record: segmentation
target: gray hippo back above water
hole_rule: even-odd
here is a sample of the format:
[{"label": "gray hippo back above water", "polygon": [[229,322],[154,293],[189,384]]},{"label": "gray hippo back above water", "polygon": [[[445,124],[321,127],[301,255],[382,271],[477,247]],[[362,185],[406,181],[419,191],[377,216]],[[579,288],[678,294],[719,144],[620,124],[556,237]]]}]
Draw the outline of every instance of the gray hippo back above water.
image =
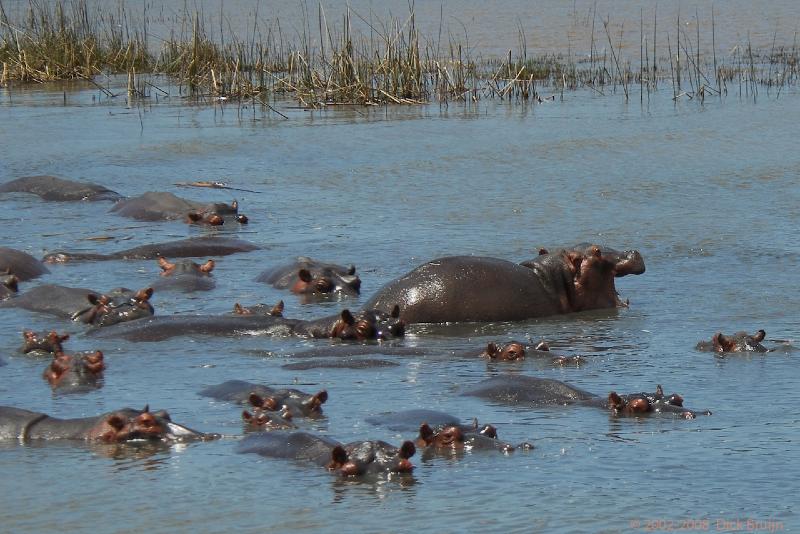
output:
[{"label": "gray hippo back above water", "polygon": [[644,261],[636,250],[628,253],[608,252],[604,256],[602,247],[590,246],[585,249],[565,249],[553,254],[545,254],[523,265],[496,258],[465,256],[445,257],[426,263],[384,286],[363,307],[370,309],[387,310],[399,304],[402,319],[407,323],[479,322],[516,321],[552,315],[625,306],[618,298],[614,278],[631,274],[642,274],[645,270]]},{"label": "gray hippo back above water", "polygon": [[25,252],[6,247],[0,247],[0,275],[14,276],[20,281],[25,281],[33,279],[50,272],[44,264],[36,258]]},{"label": "gray hippo back above water", "polygon": [[52,176],[40,175],[19,178],[0,185],[0,193],[19,192],[34,194],[48,201],[116,201],[122,198],[120,194],[100,185],[62,179]]},{"label": "gray hippo back above water", "polygon": [[[147,192],[137,197],[133,197],[121,200],[114,205],[110,211],[122,216],[144,221],[178,220],[188,218],[192,222],[206,222],[213,225],[222,224],[222,219],[226,216],[238,216],[238,203],[234,200],[232,204],[220,203],[205,203],[188,200],[167,192]],[[207,218],[214,215],[218,217],[212,220]]]},{"label": "gray hippo back above water", "polygon": [[72,252],[66,251],[58,251],[47,254],[42,260],[46,263],[65,263],[75,261],[135,260],[146,259],[156,259],[162,256],[172,258],[223,256],[256,250],[262,247],[248,241],[220,236],[200,236],[191,238],[161,243],[144,245],[131,248],[108,254]]}]

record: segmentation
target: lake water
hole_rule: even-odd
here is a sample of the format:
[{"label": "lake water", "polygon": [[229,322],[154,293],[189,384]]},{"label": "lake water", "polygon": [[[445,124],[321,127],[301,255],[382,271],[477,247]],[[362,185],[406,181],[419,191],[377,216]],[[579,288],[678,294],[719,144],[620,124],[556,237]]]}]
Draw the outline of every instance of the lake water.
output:
[{"label": "lake water", "polygon": [[[213,292],[193,294],[161,293],[152,298],[158,314],[228,312],[234,304],[286,302],[286,316],[311,318],[358,306],[384,283],[433,258],[456,254],[488,255],[522,262],[539,249],[588,241],[641,251],[648,266],[645,275],[618,279],[617,287],[630,308],[514,323],[411,327],[399,346],[428,349],[429,356],[378,356],[399,366],[362,370],[333,369],[285,370],[302,349],[332,347],[331,341],[275,337],[177,338],[155,344],[88,338],[78,325],[20,310],[0,309],[0,403],[67,417],[89,416],[125,406],[168,409],[174,420],[202,431],[223,433],[224,440],[148,451],[62,444],[0,446],[0,525],[7,532],[93,531],[120,532],[444,531],[561,532],[719,531],[795,529],[800,523],[796,509],[798,414],[794,400],[799,378],[797,269],[800,264],[800,153],[797,149],[800,97],[795,89],[747,98],[672,101],[671,87],[660,90],[646,104],[580,90],[535,106],[488,100],[472,105],[302,110],[285,100],[273,103],[286,116],[235,106],[194,106],[175,96],[128,106],[123,96],[110,100],[88,85],[0,88],[0,182],[37,173],[99,183],[131,197],[155,189],[198,200],[237,201],[252,223],[218,231],[263,245],[263,250],[218,259]],[[199,389],[233,378],[330,393],[323,418],[304,427],[345,442],[370,438],[396,443],[415,436],[372,426],[363,419],[380,412],[425,407],[496,425],[503,441],[535,443],[532,452],[471,452],[458,457],[413,457],[414,476],[363,481],[341,480],[318,468],[234,453],[242,431],[239,407],[198,396]],[[47,203],[25,194],[0,197],[1,244],[39,255],[59,249],[105,252],[212,232],[179,222],[139,223],[108,213],[110,203]],[[711,410],[714,415],[687,421],[670,417],[618,418],[588,406],[535,409],[497,405],[459,393],[484,379],[504,372],[555,378],[599,394],[663,389],[682,394],[688,407]],[[45,362],[18,354],[22,329],[69,331],[68,350],[102,349],[108,357],[103,389],[80,395],[54,395],[41,376]],[[301,255],[359,267],[363,296],[350,301],[304,304],[296,297],[253,281],[258,272]],[[52,265],[50,274],[21,288],[47,282],[105,290],[119,286],[143,288],[159,277],[155,260]],[[583,367],[554,368],[531,360],[505,365],[452,356],[452,352],[480,348],[490,341],[546,339],[554,350],[588,359]],[[765,328],[772,354],[719,358],[693,348],[716,333]],[[788,23],[788,3],[776,2],[730,31],[759,27],[771,36],[776,19]],[[174,183],[216,179],[257,193],[179,188]],[[719,7],[721,18],[736,11],[734,2]]]}]

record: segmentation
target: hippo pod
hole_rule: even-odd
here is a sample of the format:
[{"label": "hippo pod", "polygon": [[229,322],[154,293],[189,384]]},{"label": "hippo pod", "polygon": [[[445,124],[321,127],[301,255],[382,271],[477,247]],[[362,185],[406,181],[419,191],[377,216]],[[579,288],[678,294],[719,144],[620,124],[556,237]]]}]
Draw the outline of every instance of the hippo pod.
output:
[{"label": "hippo pod", "polygon": [[0,439],[25,441],[65,439],[112,443],[118,443],[134,441],[154,441],[177,442],[214,439],[220,436],[213,434],[204,434],[172,422],[168,413],[164,410],[151,413],[147,405],[142,411],[126,408],[97,416],[77,419],[60,419],[51,417],[45,414],[12,407],[0,406]]},{"label": "hippo pod", "polygon": [[121,216],[143,221],[184,220],[191,223],[200,223],[212,225],[222,225],[225,221],[225,217],[234,217],[238,222],[246,223],[248,218],[238,213],[238,202],[234,201],[232,204],[218,203],[206,204],[184,199],[171,193],[163,192],[147,192],[140,196],[120,200],[109,210]]},{"label": "hippo pod", "polygon": [[408,460],[417,452],[413,442],[407,440],[399,448],[382,441],[361,441],[343,444],[332,439],[303,432],[284,433],[280,432],[251,434],[247,436],[238,444],[237,453],[254,453],[266,457],[288,459],[321,466],[334,473],[347,477],[386,473],[411,473],[414,465]]},{"label": "hippo pod", "polygon": [[20,348],[20,352],[34,356],[43,355],[53,355],[63,352],[63,343],[70,338],[69,334],[60,335],[55,331],[51,331],[47,333],[37,333],[26,329],[23,333],[23,344]]},{"label": "hippo pod", "polygon": [[208,387],[199,392],[200,396],[210,397],[215,399],[240,404],[249,404],[255,408],[257,412],[276,412],[285,419],[290,419],[296,416],[301,416],[317,418],[322,416],[322,405],[328,400],[328,394],[326,390],[322,390],[315,394],[308,394],[296,389],[277,389],[264,385],[238,380],[231,380],[217,385]]},{"label": "hippo pod", "polygon": [[697,415],[711,415],[710,411],[696,411],[683,408],[683,398],[676,394],[665,396],[660,384],[655,393],[634,393],[621,395],[613,392],[604,398],[557,380],[517,375],[504,375],[486,379],[462,394],[468,396],[476,396],[505,404],[518,405],[527,405],[533,407],[577,404],[604,408],[610,410],[613,415],[640,415],[664,413],[671,413],[687,419],[693,418]]},{"label": "hippo pod", "polygon": [[263,282],[269,284],[278,289],[289,289],[294,293],[314,297],[318,297],[330,295],[347,296],[358,296],[360,292],[361,280],[355,273],[355,266],[346,267],[339,265],[320,262],[307,257],[299,257],[293,263],[272,268],[264,271],[256,278],[256,282]]},{"label": "hippo pod", "polygon": [[76,353],[71,355],[60,352],[55,354],[53,359],[43,373],[43,378],[55,389],[74,392],[96,389],[102,386],[99,382],[105,369],[104,354],[100,351]]},{"label": "hippo pod", "polygon": [[52,176],[40,175],[19,178],[0,185],[0,193],[17,192],[34,194],[47,201],[116,201],[122,198],[120,194],[103,186],[95,184],[62,179]]},{"label": "hippo pod", "polygon": [[19,281],[27,281],[38,277],[49,272],[43,263],[29,254],[21,251],[6,247],[0,247],[0,275],[7,276],[13,276]]},{"label": "hippo pod", "polygon": [[63,263],[77,261],[137,260],[146,259],[156,259],[162,256],[172,258],[201,257],[213,256],[217,257],[256,250],[261,247],[247,241],[219,236],[202,236],[162,243],[139,246],[108,254],[85,253],[62,251],[53,252],[44,256],[43,263]]},{"label": "hippo pod", "polygon": [[584,251],[567,249],[551,254],[543,254],[536,259],[521,265],[495,258],[466,256],[445,257],[426,263],[384,286],[363,307],[387,311],[398,303],[402,312],[400,317],[407,323],[485,322],[504,321],[516,321],[552,315],[625,306],[618,297],[614,282],[615,277],[644,273],[644,263],[638,252],[603,254],[603,249],[595,244]]},{"label": "hippo pod", "polygon": [[68,287],[56,285],[43,285],[32,289],[13,299],[0,303],[0,307],[18,307],[32,311],[50,314],[80,322],[97,326],[106,326],[154,315],[154,310],[149,301],[153,293],[152,288],[143,289],[135,292],[125,288],[118,288],[102,295],[89,289]]},{"label": "hippo pod", "polygon": [[760,343],[765,339],[766,332],[761,328],[755,334],[750,335],[743,331],[727,336],[719,332],[714,335],[710,341],[702,341],[697,344],[696,349],[700,351],[707,351],[719,353],[750,352],[766,353],[769,350]]},{"label": "hippo pod", "polygon": [[104,332],[96,331],[91,334],[101,337],[119,337],[133,341],[159,341],[177,336],[196,335],[234,336],[249,335],[295,335],[316,338],[333,338],[358,341],[402,337],[405,330],[403,321],[397,319],[399,309],[390,314],[378,312],[361,311],[354,315],[347,309],[338,314],[311,321],[285,318],[279,315],[248,313],[236,313],[229,315],[159,316],[119,325]]},{"label": "hippo pod", "polygon": [[153,288],[160,291],[171,290],[187,292],[200,290],[207,291],[216,287],[211,274],[216,264],[212,258],[202,264],[186,259],[170,262],[162,256],[158,258],[158,264],[162,271],[160,279],[152,284]]}]

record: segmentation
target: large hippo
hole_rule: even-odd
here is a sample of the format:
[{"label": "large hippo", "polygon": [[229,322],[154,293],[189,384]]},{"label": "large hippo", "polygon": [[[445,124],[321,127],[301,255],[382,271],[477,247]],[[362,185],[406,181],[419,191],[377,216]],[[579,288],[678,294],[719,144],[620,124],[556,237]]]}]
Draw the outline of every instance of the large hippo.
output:
[{"label": "large hippo", "polygon": [[101,380],[105,367],[103,351],[94,351],[71,354],[57,353],[43,373],[43,378],[50,384],[53,389],[63,392],[78,392],[101,388]]},{"label": "large hippo", "polygon": [[240,380],[230,380],[223,383],[205,388],[199,392],[200,395],[224,401],[240,404],[249,404],[258,410],[283,413],[284,418],[288,413],[289,417],[302,416],[316,418],[322,416],[322,405],[328,400],[328,394],[326,390],[322,390],[314,394],[309,394],[296,389],[274,388],[261,384],[252,383]]},{"label": "large hippo", "polygon": [[765,353],[769,350],[760,343],[765,339],[765,331],[761,329],[754,334],[750,335],[743,331],[727,336],[719,332],[714,335],[710,341],[702,341],[697,344],[696,349],[702,351],[707,351],[719,353],[742,352],[754,352]]},{"label": "large hippo", "polygon": [[213,256],[217,257],[256,250],[261,247],[248,241],[218,236],[201,236],[185,239],[162,243],[139,246],[108,254],[87,253],[60,251],[47,254],[42,260],[46,263],[62,263],[87,260],[91,261],[122,260],[156,259],[162,256],[169,258],[205,257]]},{"label": "large hippo", "polygon": [[62,439],[117,443],[140,440],[178,442],[214,439],[220,436],[215,434],[204,434],[172,422],[168,413],[162,410],[150,413],[148,406],[141,410],[126,408],[97,416],[73,419],[58,419],[45,414],[7,406],[0,406],[0,440],[16,440],[25,441]]},{"label": "large hippo", "polygon": [[17,293],[18,291],[18,278],[14,275],[0,274],[0,300],[4,300]]},{"label": "large hippo", "polygon": [[120,194],[103,186],[95,184],[62,179],[52,176],[40,175],[19,178],[0,185],[0,193],[15,192],[31,193],[39,196],[46,201],[117,201],[123,198]]},{"label": "large hippo", "polygon": [[332,439],[303,432],[284,433],[280,432],[262,432],[248,435],[238,444],[237,453],[254,453],[265,457],[289,459],[313,464],[324,467],[330,471],[343,476],[357,476],[384,473],[411,473],[414,465],[408,460],[417,452],[412,441],[406,441],[398,448],[382,441],[361,441],[343,444]]},{"label": "large hippo", "polygon": [[552,254],[544,254],[526,266],[495,258],[466,256],[445,257],[426,263],[386,285],[364,304],[364,308],[386,311],[399,303],[402,319],[407,323],[430,323],[516,321],[545,316],[590,310],[625,306],[618,297],[614,282],[615,277],[644,273],[644,263],[637,251],[626,255],[612,254],[603,257],[601,246],[591,246],[584,252],[566,249]]},{"label": "large hippo", "polygon": [[110,329],[95,330],[89,334],[100,337],[123,338],[132,341],[159,341],[179,336],[205,335],[224,336],[263,335],[295,335],[313,338],[333,338],[359,341],[402,337],[404,333],[404,323],[398,319],[399,310],[395,309],[391,314],[379,312],[361,311],[354,314],[344,309],[340,314],[329,316],[314,320],[289,319],[278,315],[264,314],[190,315],[158,316],[115,326]]},{"label": "large hippo", "polygon": [[13,275],[20,281],[27,281],[38,277],[49,272],[43,263],[29,254],[15,249],[4,247],[0,247],[0,275]]},{"label": "large hippo", "polygon": [[156,291],[178,291],[187,292],[212,290],[215,286],[215,282],[211,274],[216,264],[212,258],[201,265],[188,259],[183,259],[172,262],[161,256],[158,260],[158,264],[162,271],[160,279],[151,285]]},{"label": "large hippo", "polygon": [[82,288],[74,288],[50,284],[35,287],[15,298],[0,303],[0,307],[18,307],[37,312],[45,313],[97,326],[106,326],[153,315],[154,311],[149,302],[153,292],[151,287],[135,292],[125,288],[117,288],[105,294]]},{"label": "large hippo", "polygon": [[604,408],[616,415],[641,415],[657,413],[671,413],[687,419],[693,418],[697,415],[711,415],[710,411],[696,411],[683,408],[683,398],[676,394],[666,396],[659,384],[655,393],[635,393],[620,395],[613,391],[605,398],[557,380],[518,375],[501,375],[484,380],[462,394],[469,396],[476,396],[505,404],[533,406],[531,407],[577,404]]},{"label": "large hippo", "polygon": [[184,220],[191,222],[204,222],[211,225],[218,225],[223,223],[225,217],[238,218],[238,204],[235,200],[232,204],[218,203],[203,203],[184,199],[168,192],[147,192],[142,195],[121,200],[109,210],[121,216],[143,221]]},{"label": "large hippo", "polygon": [[295,293],[314,297],[330,295],[345,296],[357,296],[360,291],[361,280],[355,273],[355,266],[346,267],[339,265],[320,262],[307,257],[298,257],[295,262],[271,268],[258,275],[255,281],[267,283],[278,289],[288,289]]}]

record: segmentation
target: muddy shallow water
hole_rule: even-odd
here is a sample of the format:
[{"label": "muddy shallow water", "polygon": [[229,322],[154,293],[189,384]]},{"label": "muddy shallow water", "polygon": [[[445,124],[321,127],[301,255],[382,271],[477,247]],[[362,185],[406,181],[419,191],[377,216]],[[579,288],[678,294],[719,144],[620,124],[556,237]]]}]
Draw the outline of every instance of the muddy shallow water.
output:
[{"label": "muddy shallow water", "polygon": [[[210,231],[176,222],[142,223],[109,214],[110,203],[48,203],[24,194],[0,197],[1,244],[39,255],[59,249],[104,252],[213,232],[254,241],[262,250],[217,259],[215,290],[197,294],[161,293],[152,298],[158,314],[228,312],[234,304],[286,302],[286,316],[312,318],[361,304],[384,283],[429,259],[450,254],[489,255],[522,262],[539,248],[589,241],[642,251],[648,272],[618,280],[617,287],[630,308],[515,323],[412,327],[398,346],[425,349],[429,354],[376,355],[399,365],[366,369],[284,370],[281,365],[303,361],[295,353],[334,346],[330,341],[275,337],[179,338],[152,344],[84,337],[78,325],[20,310],[0,309],[0,403],[67,417],[87,416],[124,406],[166,408],[178,423],[227,436],[216,442],[153,449],[63,444],[0,444],[0,518],[6,531],[282,531],[364,530],[630,531],[679,529],[726,531],[737,520],[775,521],[790,530],[800,524],[791,495],[796,482],[798,352],[797,291],[800,156],[796,144],[800,97],[792,91],[753,100],[672,101],[666,88],[646,106],[580,91],[535,107],[488,101],[478,105],[302,111],[283,101],[274,105],[289,118],[234,106],[192,106],[174,97],[136,106],[100,97],[96,88],[75,86],[0,89],[0,182],[37,173],[99,183],[128,196],[158,189],[196,200],[237,201],[252,223]],[[532,452],[469,452],[455,457],[413,457],[414,476],[342,481],[320,469],[233,452],[242,433],[238,407],[198,396],[198,390],[233,378],[330,393],[323,418],[307,427],[341,441],[375,438],[398,444],[412,436],[369,425],[366,416],[408,408],[435,409],[497,425],[502,440],[536,444]],[[536,409],[502,406],[458,394],[474,383],[504,372],[555,378],[596,393],[663,389],[682,394],[688,407],[712,410],[714,415],[687,421],[669,417],[616,418],[598,409],[575,407]],[[103,349],[108,359],[103,388],[87,394],[55,395],[40,376],[46,363],[16,353],[23,329],[70,331],[69,350]],[[363,281],[360,299],[312,304],[253,281],[259,272],[300,255],[356,266]],[[159,276],[155,260],[52,265],[50,274],[21,288],[49,282],[102,289],[146,286]],[[546,339],[554,350],[588,359],[582,367],[555,368],[531,360],[503,365],[451,355],[495,340]],[[715,333],[764,328],[773,353],[720,358],[693,350],[696,342]],[[256,193],[180,188],[175,182],[218,179]]]}]

